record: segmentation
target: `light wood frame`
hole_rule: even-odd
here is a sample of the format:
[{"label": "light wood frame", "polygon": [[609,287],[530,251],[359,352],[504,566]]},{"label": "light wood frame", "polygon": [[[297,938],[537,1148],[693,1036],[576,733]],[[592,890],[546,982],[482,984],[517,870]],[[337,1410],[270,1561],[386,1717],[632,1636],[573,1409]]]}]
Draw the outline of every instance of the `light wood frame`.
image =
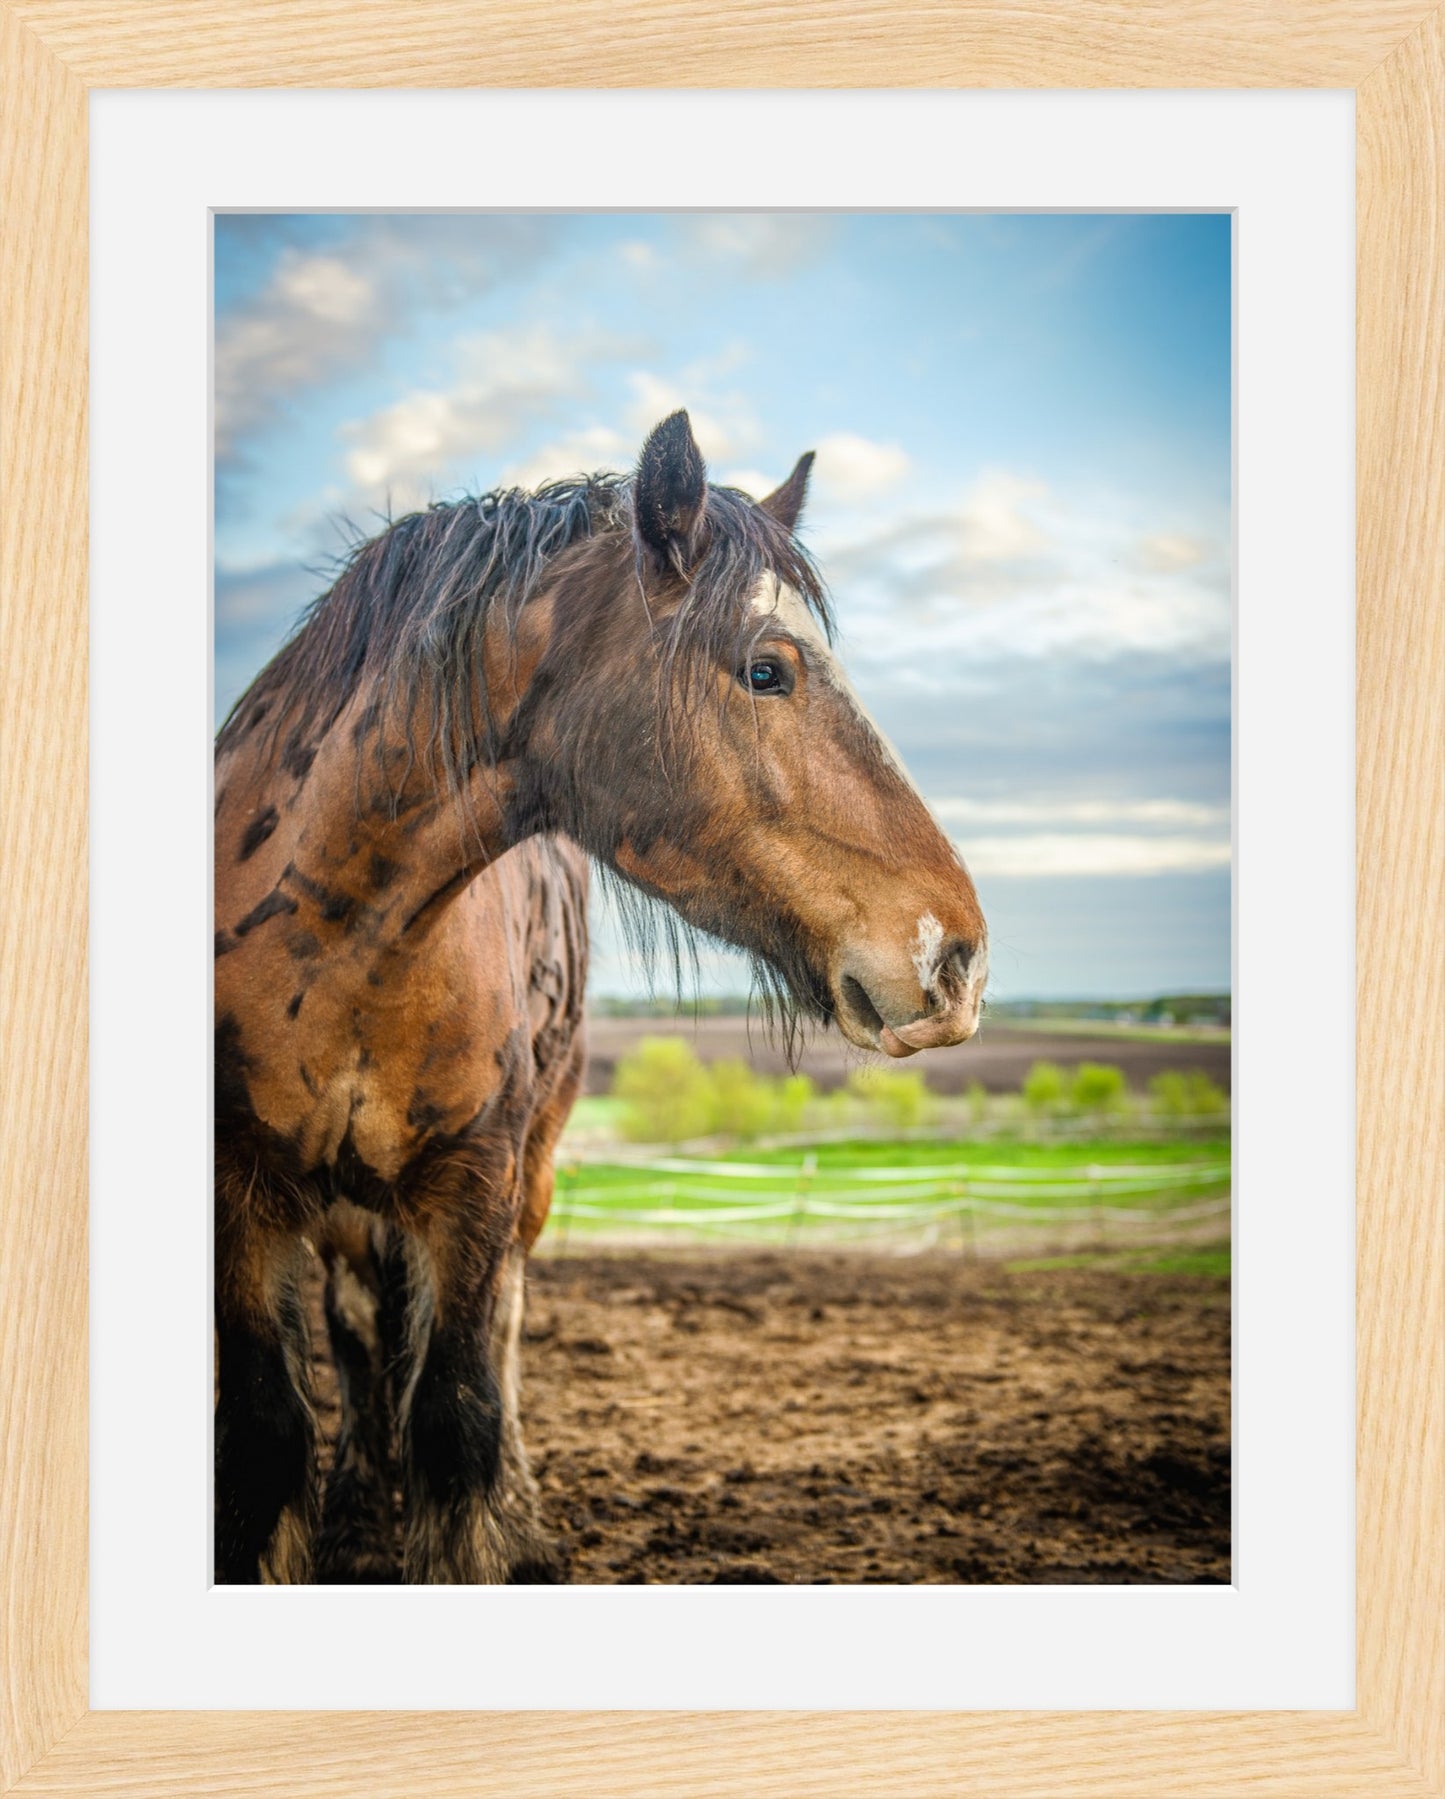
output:
[{"label": "light wood frame", "polygon": [[[1445,847],[1441,840],[1445,763],[1445,443],[1442,432],[1445,277],[1445,15],[1407,0],[1065,0],[1045,10],[1027,0],[792,0],[720,10],[707,0],[239,0],[2,0],[0,443],[0,1046],[0,1794],[333,1796],[815,1794],[1162,1795],[1438,1795],[1445,1791],[1445,1333],[1441,1201],[1445,1186]],[[87,1137],[87,94],[92,87],[560,86],[1353,87],[1358,129],[1358,942],[1358,1254],[1357,1709],[1335,1713],[390,1713],[90,1713],[87,1692]]]}]

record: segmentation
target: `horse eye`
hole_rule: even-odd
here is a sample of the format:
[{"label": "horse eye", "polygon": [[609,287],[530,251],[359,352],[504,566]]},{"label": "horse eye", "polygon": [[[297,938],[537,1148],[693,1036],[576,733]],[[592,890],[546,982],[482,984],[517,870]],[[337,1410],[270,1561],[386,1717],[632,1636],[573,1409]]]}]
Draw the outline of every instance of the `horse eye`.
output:
[{"label": "horse eye", "polygon": [[752,693],[768,693],[786,691],[783,672],[778,662],[768,659],[759,659],[751,662],[747,667],[744,677],[744,684]]}]

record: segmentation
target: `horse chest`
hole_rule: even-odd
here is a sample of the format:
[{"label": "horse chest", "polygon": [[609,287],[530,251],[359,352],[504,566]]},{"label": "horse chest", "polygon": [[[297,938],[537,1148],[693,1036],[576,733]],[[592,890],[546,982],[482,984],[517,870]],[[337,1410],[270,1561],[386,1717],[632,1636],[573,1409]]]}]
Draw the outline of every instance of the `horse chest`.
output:
[{"label": "horse chest", "polygon": [[299,1133],[300,1154],[307,1167],[333,1169],[349,1136],[354,1141],[356,1124],[362,1120],[362,1132],[369,1140],[366,1153],[356,1146],[363,1161],[382,1179],[394,1179],[401,1165],[396,1113],[371,1089],[371,1084],[350,1071],[333,1076],[304,1112]]},{"label": "horse chest", "polygon": [[[380,912],[377,904],[329,921],[303,881],[294,912],[277,908],[244,931],[228,925],[217,970],[218,1071],[228,1063],[227,1107],[218,1106],[218,1132],[230,1116],[262,1148],[279,1170],[339,1193],[356,1186],[385,1207],[388,1187],[408,1188],[426,1172],[428,1152],[479,1136],[515,1151],[541,1068],[555,1059],[575,1028],[577,995],[569,949],[531,851],[463,888],[425,931],[394,939],[360,924]],[[288,893],[301,879],[294,867],[282,885]],[[237,900],[218,915],[229,920],[242,902]]]},{"label": "horse chest", "polygon": [[304,1172],[341,1181],[349,1174],[384,1185],[395,1183],[433,1141],[459,1134],[485,1109],[500,1087],[497,1059],[450,1046],[442,1055],[435,1050],[440,1028],[429,1043],[425,1029],[392,1053],[372,1041],[297,1045],[298,1055],[252,1064],[251,1093],[257,1119],[286,1141]]}]

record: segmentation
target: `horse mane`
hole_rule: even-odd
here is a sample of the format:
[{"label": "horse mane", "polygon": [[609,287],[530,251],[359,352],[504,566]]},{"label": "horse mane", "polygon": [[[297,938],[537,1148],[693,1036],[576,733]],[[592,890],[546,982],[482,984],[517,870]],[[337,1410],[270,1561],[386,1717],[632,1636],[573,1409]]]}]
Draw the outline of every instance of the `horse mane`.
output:
[{"label": "horse mane", "polygon": [[466,698],[466,711],[474,710],[475,670],[480,667],[484,630],[499,603],[514,620],[549,559],[592,533],[617,505],[621,483],[605,476],[543,486],[533,494],[511,489],[435,504],[399,518],[343,555],[331,585],[309,605],[276,655],[233,705],[217,736],[217,749],[226,749],[265,717],[276,731],[286,721],[296,736],[320,737],[361,688],[377,683],[388,693],[427,687],[439,709]]},{"label": "horse mane", "polygon": [[[627,533],[633,542],[637,584],[642,589],[642,552],[633,527],[632,476],[595,474],[547,484],[531,492],[512,488],[432,505],[397,520],[347,553],[331,586],[310,604],[282,648],[233,705],[218,733],[217,750],[230,748],[265,718],[275,733],[285,724],[295,743],[320,738],[359,691],[372,686],[376,701],[398,703],[413,735],[413,751],[433,751],[445,787],[460,800],[471,772],[498,748],[476,671],[482,667],[485,632],[499,611],[511,638],[519,615],[556,555],[585,540]],[[665,674],[687,689],[691,671],[747,648],[758,628],[746,604],[766,572],[798,592],[830,637],[834,626],[825,587],[809,553],[773,516],[737,488],[708,487],[706,545],[667,624],[662,650]]]},{"label": "horse mane", "polygon": [[[645,600],[643,549],[634,521],[632,476],[596,474],[546,484],[531,492],[511,488],[432,505],[397,520],[347,552],[330,587],[311,603],[282,647],[231,708],[217,736],[217,750],[227,750],[264,727],[268,755],[283,731],[282,763],[304,769],[316,744],[359,692],[369,693],[373,718],[390,708],[406,720],[408,759],[436,768],[447,795],[464,807],[470,774],[495,761],[499,744],[480,681],[485,635],[499,614],[512,641],[519,615],[557,555],[587,540],[630,546],[627,568]],[[798,593],[831,639],[834,622],[826,590],[811,556],[787,527],[740,489],[708,486],[705,544],[697,564],[683,576],[682,598],[661,627],[662,686],[671,701],[665,738],[675,777],[686,759],[686,724],[697,684],[720,660],[740,667],[763,625],[748,603],[766,573]],[[608,880],[628,941],[652,967],[661,948],[681,996],[684,968],[696,965],[696,932],[666,908],[615,876]],[[756,955],[749,957],[764,1013],[794,1049],[800,1009],[817,1014],[823,996],[802,995],[803,971],[781,972]]]}]

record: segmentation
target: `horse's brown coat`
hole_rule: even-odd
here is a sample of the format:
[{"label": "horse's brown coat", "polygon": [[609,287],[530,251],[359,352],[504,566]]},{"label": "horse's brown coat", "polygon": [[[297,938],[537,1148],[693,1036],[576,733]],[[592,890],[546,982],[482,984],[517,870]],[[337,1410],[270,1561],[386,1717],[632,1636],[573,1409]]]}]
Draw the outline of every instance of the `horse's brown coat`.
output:
[{"label": "horse's brown coat", "polygon": [[[332,1293],[338,1328],[356,1347],[355,1390],[389,1395],[403,1469],[405,1578],[493,1581],[546,1563],[518,1426],[516,1368],[523,1257],[546,1220],[553,1148],[581,1078],[588,853],[688,921],[744,947],[789,1006],[895,1055],[972,1033],[986,969],[983,916],[960,860],[849,691],[812,614],[826,609],[814,572],[792,537],[808,465],[763,505],[708,487],[683,414],[650,437],[633,484],[598,481],[441,508],[400,521],[365,548],[235,710],[218,741],[216,832],[218,1578],[307,1578],[316,1523],[313,1439],[296,1284],[305,1239],[339,1200],[374,1215],[377,1279],[390,1268],[405,1298],[374,1307],[395,1339],[371,1344]],[[353,1430],[337,1459],[341,1486],[372,1480],[372,1512],[386,1514],[375,1436]],[[755,666],[771,669],[764,698],[751,687]]]},{"label": "horse's brown coat", "polygon": [[[249,1311],[270,1314],[295,1271],[299,1232],[328,1232],[327,1208],[340,1198],[358,1201],[422,1246],[438,1326],[447,1303],[488,1314],[542,1225],[551,1193],[551,1151],[581,1079],[587,859],[564,839],[533,837],[485,865],[474,851],[464,860],[455,817],[444,807],[358,814],[343,718],[298,773],[296,756],[269,765],[263,737],[244,738],[218,761],[217,896],[220,954],[215,968],[219,1058],[244,1086],[243,1102],[218,1108],[218,1281],[250,1297]],[[484,1566],[441,1529],[428,1532],[416,1578],[502,1578],[526,1535],[519,1525]],[[318,1502],[307,1493],[297,1523],[284,1521],[260,1568],[270,1578],[306,1578]],[[509,1446],[515,1484],[529,1482],[519,1445]],[[350,1266],[343,1246],[329,1246],[333,1267]],[[279,806],[256,802],[279,785],[286,790]],[[376,1482],[391,1482],[387,1467],[367,1465]]]}]

